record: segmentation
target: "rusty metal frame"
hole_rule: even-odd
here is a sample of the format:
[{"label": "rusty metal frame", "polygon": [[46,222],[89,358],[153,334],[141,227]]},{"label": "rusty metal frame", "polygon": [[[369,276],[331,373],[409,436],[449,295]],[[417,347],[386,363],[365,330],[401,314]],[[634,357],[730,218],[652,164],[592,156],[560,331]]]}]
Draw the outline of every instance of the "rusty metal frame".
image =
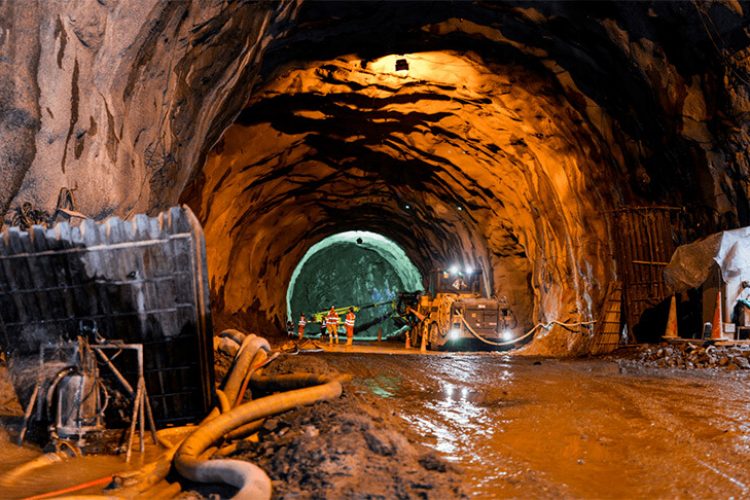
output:
[{"label": "rusty metal frame", "polygon": [[623,284],[623,311],[628,330],[630,341],[635,341],[634,328],[640,321],[644,312],[662,302],[670,294],[663,280],[663,267],[667,265],[676,247],[679,236],[681,208],[668,206],[635,206],[621,208],[605,212],[609,234],[609,239],[613,247],[613,253],[617,266],[617,273]]}]

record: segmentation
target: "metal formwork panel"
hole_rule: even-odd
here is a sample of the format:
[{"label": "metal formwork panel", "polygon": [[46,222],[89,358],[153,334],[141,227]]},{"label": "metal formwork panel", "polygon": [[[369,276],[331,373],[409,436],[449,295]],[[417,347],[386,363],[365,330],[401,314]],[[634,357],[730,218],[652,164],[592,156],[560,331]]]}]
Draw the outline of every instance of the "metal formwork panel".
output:
[{"label": "metal formwork panel", "polygon": [[679,209],[671,207],[629,207],[607,213],[618,269],[618,274],[623,284],[624,296],[624,311],[629,333],[632,334],[635,326],[639,323],[644,312],[662,302],[670,293],[664,282],[663,269],[669,262],[679,239]]},{"label": "metal formwork panel", "polygon": [[[36,225],[27,232],[11,227],[0,234],[0,341],[12,360],[34,357],[42,344],[62,339],[75,339],[81,320],[95,321],[104,338],[144,344],[145,381],[156,419],[160,424],[177,424],[200,419],[209,408],[213,386],[213,353],[203,232],[199,223],[188,207],[175,207],[155,217],[139,215],[126,222],[115,217],[99,223],[86,219],[78,228],[62,222],[48,229]],[[136,372],[134,367],[122,361],[125,374]]]}]

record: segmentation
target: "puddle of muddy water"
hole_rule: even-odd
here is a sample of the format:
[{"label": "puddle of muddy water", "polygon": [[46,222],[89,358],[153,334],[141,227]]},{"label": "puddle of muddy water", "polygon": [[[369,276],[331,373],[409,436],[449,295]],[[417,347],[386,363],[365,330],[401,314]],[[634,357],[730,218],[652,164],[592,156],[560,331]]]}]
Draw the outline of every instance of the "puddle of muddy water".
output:
[{"label": "puddle of muddy water", "polygon": [[655,497],[750,497],[750,386],[748,378],[706,373],[650,371],[621,373],[616,364],[599,361],[534,360],[494,355],[459,355],[415,357],[407,356],[326,355],[326,360],[341,370],[354,374],[353,389],[388,399],[388,407],[406,421],[416,437],[464,470],[469,492],[477,498],[530,497],[636,498]]},{"label": "puddle of muddy water", "polygon": [[[164,451],[147,440],[145,454],[138,452],[137,438],[129,465],[125,460],[124,455],[91,455],[43,466],[20,476],[8,484],[0,484],[0,499],[17,499],[43,494],[116,474],[125,471],[136,469],[157,458]],[[3,459],[0,463],[0,478],[10,471],[42,455],[42,450],[31,445],[18,446],[9,440],[9,435],[4,433],[0,437],[0,455]],[[76,491],[77,495],[90,494],[101,494],[102,486]]]}]

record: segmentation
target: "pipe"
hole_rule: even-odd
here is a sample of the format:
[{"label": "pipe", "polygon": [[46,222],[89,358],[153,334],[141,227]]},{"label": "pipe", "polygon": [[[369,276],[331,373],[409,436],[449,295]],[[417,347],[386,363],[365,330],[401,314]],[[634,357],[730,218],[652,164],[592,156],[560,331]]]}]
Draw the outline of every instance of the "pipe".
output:
[{"label": "pipe", "polygon": [[219,389],[215,390],[221,413],[225,413],[231,409],[231,406],[227,397],[225,393],[222,390]]},{"label": "pipe", "polygon": [[[224,385],[223,390],[230,404],[234,404],[237,400],[242,383],[252,364],[253,359],[261,349],[268,353],[271,349],[268,341],[253,334],[249,334],[244,339],[237,355],[231,371],[228,376]],[[215,414],[212,411],[208,418]]]},{"label": "pipe", "polygon": [[241,346],[244,340],[247,335],[240,331],[235,329],[227,329],[219,333],[217,337],[223,338],[227,338],[233,341],[239,346]]},{"label": "pipe", "polygon": [[[253,334],[246,335],[236,330],[225,330],[220,336],[228,336],[234,339],[241,338],[242,343],[238,352],[235,357],[232,367],[225,379],[224,390],[216,391],[220,406],[213,409],[199,425],[205,425],[222,414],[224,409],[231,407],[231,401],[235,400],[240,387],[254,359],[260,350],[270,351],[270,346],[266,340]],[[118,494],[127,497],[141,496],[163,480],[170,471],[173,459],[179,445],[185,439],[181,439],[175,446],[165,446],[168,450],[157,460],[143,467],[133,474],[119,474],[120,479],[128,483]],[[165,445],[164,435],[183,431],[184,427],[179,428],[165,429],[158,432],[160,444]]]},{"label": "pipe", "polygon": [[242,403],[247,390],[250,378],[255,371],[263,367],[278,356],[277,352],[269,358],[267,354],[264,350],[258,350],[252,358],[250,366],[243,378],[242,383],[236,397],[235,401],[233,401],[232,407],[235,407]]},{"label": "pipe", "polygon": [[264,422],[264,419],[258,419],[260,420],[253,421],[239,427],[231,431],[226,434],[225,438],[230,441],[244,437],[255,432],[261,428]]},{"label": "pipe", "polygon": [[9,486],[16,482],[21,477],[34,470],[56,463],[62,462],[68,457],[64,457],[57,453],[46,453],[20,465],[4,473],[0,478],[0,486]]},{"label": "pipe", "polygon": [[253,464],[236,460],[221,460],[201,461],[198,457],[215,442],[230,431],[248,423],[301,406],[312,404],[318,401],[337,398],[341,395],[342,387],[338,380],[331,380],[324,384],[269,396],[243,404],[201,426],[182,443],[177,451],[174,461],[175,468],[183,477],[198,482],[221,482],[240,488],[234,499],[271,499],[271,482],[263,470]]},{"label": "pipe", "polygon": [[[226,334],[234,339],[242,337],[242,344],[235,358],[231,369],[225,379],[224,390],[216,392],[220,407],[215,407],[199,425],[205,425],[222,414],[223,409],[231,407],[230,401],[236,399],[238,390],[259,350],[270,351],[270,346],[266,340],[253,334],[245,335],[236,330],[226,330],[221,334]],[[173,459],[179,445],[184,439],[179,440],[177,444],[173,445],[166,443],[164,437],[168,434],[183,432],[185,427],[160,430],[157,434],[161,445],[166,445],[168,451],[155,461],[130,474],[126,473],[118,475],[120,480],[126,484],[117,494],[126,497],[144,496],[146,492],[164,480],[171,468]]]}]

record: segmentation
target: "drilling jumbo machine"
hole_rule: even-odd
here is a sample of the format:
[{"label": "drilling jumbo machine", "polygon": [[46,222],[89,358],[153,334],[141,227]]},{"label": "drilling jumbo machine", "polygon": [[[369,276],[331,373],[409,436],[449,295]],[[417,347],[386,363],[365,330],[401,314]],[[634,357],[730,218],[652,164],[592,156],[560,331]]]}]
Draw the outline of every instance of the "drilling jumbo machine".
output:
[{"label": "drilling jumbo machine", "polygon": [[437,350],[475,343],[482,343],[494,346],[512,345],[516,334],[517,322],[505,297],[500,298],[483,296],[481,288],[481,272],[468,268],[462,271],[455,267],[446,270],[436,270],[431,273],[428,292],[401,293],[396,309],[400,319],[411,327],[407,335],[411,335],[411,345],[420,346],[422,335],[426,335],[427,348]]}]

